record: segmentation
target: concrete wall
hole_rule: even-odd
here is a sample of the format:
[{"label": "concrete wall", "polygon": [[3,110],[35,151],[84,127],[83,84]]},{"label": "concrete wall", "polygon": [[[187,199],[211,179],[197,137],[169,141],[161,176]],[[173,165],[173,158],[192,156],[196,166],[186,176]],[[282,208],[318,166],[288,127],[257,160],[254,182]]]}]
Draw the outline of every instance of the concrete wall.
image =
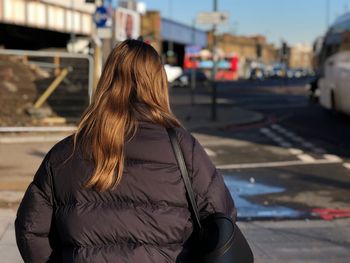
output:
[{"label": "concrete wall", "polygon": [[93,24],[91,12],[86,10],[81,10],[77,4],[79,0],[73,2],[77,5],[77,9],[71,9],[70,7],[63,4],[58,4],[63,1],[47,1],[43,2],[39,1],[13,0],[0,0],[0,23],[17,25],[22,26],[49,30],[67,33],[75,32],[76,34],[89,35],[93,32]]}]

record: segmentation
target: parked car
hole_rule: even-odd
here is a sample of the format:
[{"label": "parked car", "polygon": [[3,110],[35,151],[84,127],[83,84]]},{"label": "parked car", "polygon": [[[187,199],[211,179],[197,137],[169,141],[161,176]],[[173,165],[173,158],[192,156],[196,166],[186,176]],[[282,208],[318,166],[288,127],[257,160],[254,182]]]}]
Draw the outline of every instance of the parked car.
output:
[{"label": "parked car", "polygon": [[[190,87],[191,83],[192,74],[192,70],[187,70],[184,72],[173,81],[170,83],[171,87],[178,88],[176,87],[181,87],[185,88]],[[196,86],[199,86],[208,85],[209,81],[208,77],[205,74],[205,73],[199,70],[195,70],[195,78]]]},{"label": "parked car", "polygon": [[183,74],[183,71],[181,67],[177,66],[173,66],[166,64],[165,63],[164,68],[166,72],[167,76],[169,82],[172,82],[181,75]]}]

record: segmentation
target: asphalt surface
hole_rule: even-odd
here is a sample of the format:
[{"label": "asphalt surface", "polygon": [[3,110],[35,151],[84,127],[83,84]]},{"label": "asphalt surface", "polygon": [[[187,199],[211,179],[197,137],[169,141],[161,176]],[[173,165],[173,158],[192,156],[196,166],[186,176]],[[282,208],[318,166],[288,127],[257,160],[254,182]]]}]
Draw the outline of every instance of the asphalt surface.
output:
[{"label": "asphalt surface", "polygon": [[[210,128],[198,131],[199,136],[210,138],[204,146],[216,165],[225,176],[226,183],[229,187],[238,208],[238,214],[241,220],[264,219],[291,219],[318,218],[329,219],[341,217],[350,217],[350,136],[350,117],[332,113],[320,107],[317,103],[309,101],[306,86],[309,79],[300,80],[251,82],[225,83],[218,83],[218,99],[230,103],[234,106],[264,114],[265,118],[259,122],[246,125],[232,125],[214,129]],[[210,95],[210,90],[198,90],[200,95]]]}]

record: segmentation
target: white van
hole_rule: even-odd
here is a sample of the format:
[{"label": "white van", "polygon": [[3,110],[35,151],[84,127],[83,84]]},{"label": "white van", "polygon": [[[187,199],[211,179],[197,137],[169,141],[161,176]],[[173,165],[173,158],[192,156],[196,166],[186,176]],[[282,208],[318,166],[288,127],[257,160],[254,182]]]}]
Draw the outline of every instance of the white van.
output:
[{"label": "white van", "polygon": [[322,65],[321,76],[318,82],[319,90],[319,100],[321,105],[325,108],[350,115],[350,13],[346,14],[337,19],[335,23],[330,27],[324,39],[322,50],[320,56]]}]

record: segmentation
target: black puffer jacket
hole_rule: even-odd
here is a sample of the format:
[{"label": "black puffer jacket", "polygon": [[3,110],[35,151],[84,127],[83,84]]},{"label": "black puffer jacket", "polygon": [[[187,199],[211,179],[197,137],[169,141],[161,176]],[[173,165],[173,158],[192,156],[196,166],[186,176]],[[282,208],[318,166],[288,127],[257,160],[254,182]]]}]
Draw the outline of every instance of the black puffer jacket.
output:
[{"label": "black puffer jacket", "polygon": [[[172,150],[167,132],[162,126],[142,121],[136,136],[126,144],[126,165],[122,181],[115,190],[102,193],[89,189],[82,189],[82,185],[89,177],[93,170],[93,163],[83,158],[79,151],[68,162],[64,163],[72,151],[72,137],[68,137],[53,147],[45,158],[26,192],[18,211],[17,218],[15,223],[17,244],[25,262],[45,262],[50,259],[56,262],[144,262],[180,262],[180,256],[184,243],[192,233],[192,225],[183,182]],[[223,181],[201,146],[188,132],[181,128],[176,128],[177,136],[180,142],[190,174],[197,202],[202,216],[215,212],[223,212],[235,218],[235,212],[232,199]],[[57,202],[57,208],[54,214],[50,174],[53,178],[54,191]]]}]

